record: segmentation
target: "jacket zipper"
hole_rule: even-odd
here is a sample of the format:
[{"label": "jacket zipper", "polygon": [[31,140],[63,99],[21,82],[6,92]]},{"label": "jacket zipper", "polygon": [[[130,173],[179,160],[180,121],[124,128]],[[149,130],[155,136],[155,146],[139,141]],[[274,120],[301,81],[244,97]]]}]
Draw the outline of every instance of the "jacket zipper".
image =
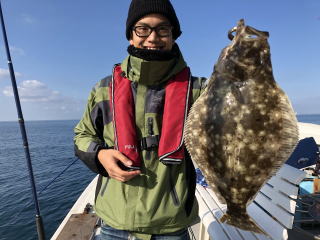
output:
[{"label": "jacket zipper", "polygon": [[170,184],[170,194],[172,198],[173,202],[175,206],[179,206],[180,204],[179,198],[176,191],[175,186],[173,182],[172,176],[171,174],[172,170],[171,172],[171,167],[169,164],[168,166],[170,169],[169,186]]},{"label": "jacket zipper", "polygon": [[173,202],[175,206],[179,206],[180,204],[180,202],[176,191],[174,185],[171,190],[171,194],[173,201]]},{"label": "jacket zipper", "polygon": [[[153,131],[153,118],[151,117],[149,117],[147,121],[147,124],[148,136],[152,136],[154,132]],[[150,160],[151,158],[151,150],[147,150],[146,153],[146,160]]]},{"label": "jacket zipper", "polygon": [[101,190],[100,194],[101,198],[104,194],[106,190],[108,182],[109,182],[109,177],[106,177],[106,181]]}]

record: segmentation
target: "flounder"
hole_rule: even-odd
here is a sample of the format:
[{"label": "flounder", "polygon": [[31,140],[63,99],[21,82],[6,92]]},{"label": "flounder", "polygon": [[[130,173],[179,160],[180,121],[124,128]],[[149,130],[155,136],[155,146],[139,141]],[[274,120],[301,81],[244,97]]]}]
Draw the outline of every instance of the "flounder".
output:
[{"label": "flounder", "polygon": [[232,41],[227,47],[223,49],[205,90],[193,105],[188,116],[184,135],[185,143],[188,151],[204,175],[209,185],[217,195],[222,203],[227,203],[227,212],[220,220],[241,229],[260,233],[264,233],[248,215],[246,209],[247,205],[252,201],[264,183],[271,178],[290,156],[298,141],[298,132],[297,121],[289,99],[276,83],[273,76],[270,55],[270,48],[267,40],[269,36],[268,32],[260,31],[246,25],[242,18],[236,27],[229,31],[229,37]]}]

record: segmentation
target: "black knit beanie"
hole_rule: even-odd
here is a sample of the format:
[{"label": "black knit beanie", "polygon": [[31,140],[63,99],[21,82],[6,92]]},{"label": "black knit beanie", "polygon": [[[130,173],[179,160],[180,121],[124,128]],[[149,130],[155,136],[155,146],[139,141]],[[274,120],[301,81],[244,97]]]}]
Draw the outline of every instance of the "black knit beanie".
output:
[{"label": "black knit beanie", "polygon": [[181,35],[180,25],[174,9],[172,5],[169,0],[132,0],[132,1],[129,8],[127,20],[126,25],[126,36],[128,40],[130,40],[132,28],[135,23],[141,18],[146,15],[154,13],[157,13],[163,15],[168,18],[173,27],[172,34],[173,34],[173,38],[176,39]]}]

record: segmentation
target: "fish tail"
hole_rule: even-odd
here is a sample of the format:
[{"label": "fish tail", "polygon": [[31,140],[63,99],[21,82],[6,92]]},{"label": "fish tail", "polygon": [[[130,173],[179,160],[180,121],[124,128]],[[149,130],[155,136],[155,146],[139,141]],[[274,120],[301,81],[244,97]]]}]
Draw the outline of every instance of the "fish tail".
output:
[{"label": "fish tail", "polygon": [[220,222],[223,223],[225,223],[236,227],[246,231],[250,231],[255,233],[262,234],[269,236],[262,228],[255,223],[255,222],[248,214],[244,213],[240,215],[234,216],[227,213],[220,218]]}]

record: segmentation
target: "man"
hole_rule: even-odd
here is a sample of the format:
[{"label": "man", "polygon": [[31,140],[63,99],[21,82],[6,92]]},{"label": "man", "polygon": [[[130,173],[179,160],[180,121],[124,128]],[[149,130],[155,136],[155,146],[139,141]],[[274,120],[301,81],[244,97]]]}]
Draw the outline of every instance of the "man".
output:
[{"label": "man", "polygon": [[205,79],[192,77],[188,68],[175,41],[181,34],[179,22],[173,7],[169,0],[132,0],[129,10],[126,27],[126,36],[130,44],[128,48],[129,55],[122,63],[115,66],[112,75],[101,80],[95,87],[90,94],[86,110],[82,119],[75,128],[75,147],[76,155],[93,171],[100,174],[97,186],[95,200],[95,210],[97,214],[103,221],[101,232],[101,239],[165,239],[180,240],[189,239],[187,228],[197,221],[198,207],[194,194],[195,188],[195,171],[191,160],[183,144],[183,131],[188,109],[199,95],[204,85]]}]

